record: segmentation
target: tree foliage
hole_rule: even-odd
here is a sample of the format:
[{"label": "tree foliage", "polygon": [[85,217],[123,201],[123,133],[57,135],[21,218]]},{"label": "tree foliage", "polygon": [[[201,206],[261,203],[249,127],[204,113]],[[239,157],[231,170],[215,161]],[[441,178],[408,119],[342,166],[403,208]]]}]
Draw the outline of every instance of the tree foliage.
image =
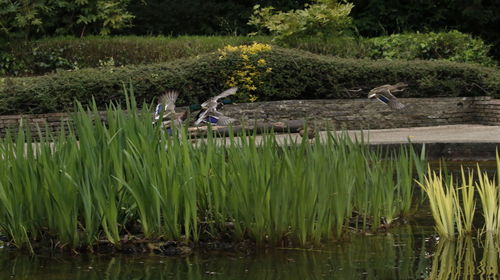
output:
[{"label": "tree foliage", "polygon": [[28,39],[39,36],[50,35],[83,35],[86,33],[98,33],[102,35],[110,34],[111,30],[123,28],[132,21],[133,15],[126,8],[131,0],[19,0],[2,0],[0,3],[0,33],[4,38],[15,39],[19,38]]},{"label": "tree foliage", "polygon": [[[480,37],[489,44],[493,44],[492,53],[500,59],[500,0],[436,0],[405,1],[401,0],[349,0],[355,5],[350,15],[359,34],[365,37],[371,37],[406,32],[436,32],[454,30]],[[256,31],[255,27],[247,24],[248,19],[252,14],[252,7],[257,4],[261,7],[273,6],[277,10],[285,12],[294,9],[303,9],[305,3],[314,3],[310,0],[216,0],[212,1],[200,0],[144,0],[145,5],[138,1],[130,2],[129,9],[135,15],[134,26],[121,31],[130,34],[142,35],[146,34],[181,35],[211,35],[244,34]]]},{"label": "tree foliage", "polygon": [[127,28],[122,32],[127,34],[180,35],[233,35],[246,34],[256,30],[247,24],[248,19],[251,15],[253,6],[259,4],[262,6],[273,6],[284,11],[302,7],[309,0],[214,0],[210,1],[204,0],[144,0],[130,2],[129,9],[136,16],[134,20],[134,26]]},{"label": "tree foliage", "polygon": [[305,5],[304,9],[291,10],[287,12],[275,11],[275,7],[260,7],[260,5],[254,6],[254,12],[250,19],[249,24],[267,30],[279,40],[285,41],[309,36],[325,38],[338,35],[343,33],[351,26],[352,20],[349,16],[354,4],[339,2],[335,0],[314,0],[314,3]]}]

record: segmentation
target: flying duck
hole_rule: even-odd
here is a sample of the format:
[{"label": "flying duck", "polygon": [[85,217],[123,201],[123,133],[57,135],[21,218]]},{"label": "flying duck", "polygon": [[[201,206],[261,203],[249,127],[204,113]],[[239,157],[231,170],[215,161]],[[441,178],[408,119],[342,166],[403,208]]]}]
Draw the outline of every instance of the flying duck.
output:
[{"label": "flying duck", "polygon": [[159,103],[156,107],[154,116],[155,122],[162,120],[162,127],[168,128],[172,128],[172,122],[174,127],[178,128],[182,126],[182,122],[185,115],[179,116],[175,111],[175,103],[178,97],[179,93],[174,90],[169,90],[164,93],[159,99]]},{"label": "flying duck", "polygon": [[213,97],[212,97],[200,105],[204,110],[200,111],[197,117],[197,119],[194,123],[194,125],[198,125],[203,122],[208,123],[219,125],[228,125],[234,122],[235,119],[225,116],[221,112],[217,111],[217,106],[222,104],[217,101],[220,99],[228,96],[233,95],[237,92],[238,88],[237,87],[233,87],[229,89]]},{"label": "flying duck", "polygon": [[374,98],[387,105],[392,109],[397,110],[401,110],[407,106],[403,104],[391,93],[396,92],[400,92],[404,90],[404,88],[408,86],[408,84],[401,82],[398,83],[394,85],[387,84],[372,89],[368,94],[368,99]]}]

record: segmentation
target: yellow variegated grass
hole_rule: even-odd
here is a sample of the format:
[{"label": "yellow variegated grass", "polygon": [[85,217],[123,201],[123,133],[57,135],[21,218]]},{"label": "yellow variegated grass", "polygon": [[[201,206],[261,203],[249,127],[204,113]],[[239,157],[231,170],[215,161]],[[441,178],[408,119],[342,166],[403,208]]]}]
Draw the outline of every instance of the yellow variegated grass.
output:
[{"label": "yellow variegated grass", "polygon": [[437,173],[434,171],[431,172],[429,167],[428,175],[424,178],[424,182],[417,182],[424,190],[428,197],[431,209],[432,215],[436,224],[436,231],[442,236],[448,238],[454,238],[455,232],[455,226],[457,218],[456,205],[457,195],[452,182],[450,184],[446,184],[443,179],[441,172]]},{"label": "yellow variegated grass", "polygon": [[489,233],[493,233],[498,234],[500,230],[500,226],[499,222],[500,214],[499,197],[498,187],[496,184],[495,179],[489,179],[486,173],[482,173],[478,166],[478,181],[476,185],[481,202],[484,219],[484,230]]},{"label": "yellow variegated grass", "polygon": [[500,182],[500,158],[497,150],[496,154],[497,172],[497,181],[494,179],[489,179],[486,173],[482,173],[478,165],[477,167],[477,171],[479,179],[476,185],[482,206],[482,210],[484,219],[484,229],[487,234],[500,236],[500,189],[499,191],[500,185],[497,183]]},{"label": "yellow variegated grass", "polygon": [[[456,231],[461,236],[472,233],[473,229],[473,223],[476,210],[476,205],[475,190],[478,193],[482,208],[482,212],[484,219],[484,231],[489,234],[500,235],[500,194],[499,187],[494,178],[491,180],[486,172],[482,172],[478,164],[477,169],[477,181],[475,181],[473,172],[470,170],[466,173],[462,167],[461,172],[462,186],[458,187],[453,180],[452,176],[449,176],[450,180],[447,184],[441,173],[429,172],[422,182],[418,182],[425,192],[429,200],[433,218],[436,224],[436,229],[441,236],[448,238],[454,238]],[[500,159],[497,152],[496,158],[497,166],[497,176],[500,176]]]},{"label": "yellow variegated grass", "polygon": [[[458,189],[458,193],[455,200],[457,207],[458,214],[457,223],[457,228],[460,236],[472,233],[473,227],[473,221],[476,208],[476,203],[474,198],[475,190],[473,181],[474,179],[472,171],[468,171],[467,177],[466,178],[465,173],[462,166],[461,170],[462,186]],[[460,201],[461,203],[462,206],[460,206]]]}]

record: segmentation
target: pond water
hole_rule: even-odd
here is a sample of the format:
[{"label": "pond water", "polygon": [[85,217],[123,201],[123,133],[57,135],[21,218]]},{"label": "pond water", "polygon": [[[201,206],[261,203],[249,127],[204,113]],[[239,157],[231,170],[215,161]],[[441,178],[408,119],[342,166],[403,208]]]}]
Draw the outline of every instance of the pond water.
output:
[{"label": "pond water", "polygon": [[497,279],[500,254],[499,244],[493,239],[479,240],[472,238],[454,241],[441,241],[436,236],[428,218],[415,221],[425,226],[406,225],[393,229],[386,233],[368,236],[362,235],[354,235],[348,240],[332,244],[316,250],[286,249],[267,250],[246,255],[240,253],[217,251],[209,254],[199,253],[186,257],[169,257],[154,255],[84,255],[74,256],[64,255],[42,256],[31,256],[1,249],[0,254],[0,279],[11,279],[36,280],[40,279],[113,280],[185,279],[189,280],[202,279],[288,279],[293,280],[318,279]]}]

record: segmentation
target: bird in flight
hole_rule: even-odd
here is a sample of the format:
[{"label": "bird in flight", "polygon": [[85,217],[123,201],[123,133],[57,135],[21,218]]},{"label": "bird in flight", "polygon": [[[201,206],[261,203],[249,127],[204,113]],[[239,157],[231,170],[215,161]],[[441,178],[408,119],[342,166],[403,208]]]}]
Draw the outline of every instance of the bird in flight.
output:
[{"label": "bird in flight", "polygon": [[159,99],[159,103],[157,105],[155,110],[155,114],[154,118],[156,122],[162,119],[162,126],[168,128],[172,128],[172,121],[174,126],[178,128],[182,126],[182,116],[178,116],[175,110],[175,103],[179,95],[178,91],[173,90],[169,90],[164,93]]},{"label": "bird in flight", "polygon": [[204,109],[198,115],[198,117],[194,124],[198,125],[203,122],[213,123],[219,125],[228,125],[235,121],[235,119],[225,116],[217,110],[217,106],[220,104],[219,99],[232,95],[236,93],[238,89],[237,87],[233,87],[229,89],[213,97],[212,97],[200,105]]},{"label": "bird in flight", "polygon": [[400,102],[392,93],[396,92],[400,92],[404,90],[408,85],[408,84],[401,82],[393,85],[388,84],[377,87],[372,89],[368,94],[369,99],[375,98],[381,102],[387,105],[392,109],[396,110],[400,110],[406,107],[406,105]]}]

